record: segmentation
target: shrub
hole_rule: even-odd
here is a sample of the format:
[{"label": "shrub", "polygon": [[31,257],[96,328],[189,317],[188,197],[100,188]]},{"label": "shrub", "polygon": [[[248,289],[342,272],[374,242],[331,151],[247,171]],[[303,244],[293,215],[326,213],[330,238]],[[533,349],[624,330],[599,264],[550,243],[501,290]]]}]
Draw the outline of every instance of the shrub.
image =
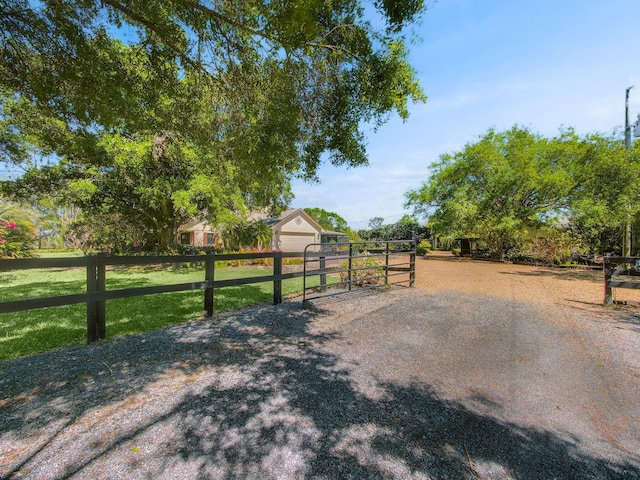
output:
[{"label": "shrub", "polygon": [[426,240],[422,240],[416,247],[416,254],[419,255],[423,256],[428,254],[432,247],[431,243]]},{"label": "shrub", "polygon": [[225,247],[230,250],[241,250],[250,247],[259,249],[263,249],[271,245],[273,237],[273,232],[270,226],[265,221],[256,221],[251,223],[241,223],[233,226],[227,229],[224,236],[225,243]]},{"label": "shrub", "polygon": [[[351,267],[352,269],[351,273],[352,286],[376,285],[384,283],[384,268],[378,264],[376,257],[364,251],[352,259]],[[346,260],[340,264],[341,271],[340,276],[341,282],[348,282],[348,274],[349,262]]]},{"label": "shrub", "polygon": [[299,265],[303,265],[304,261],[302,258],[284,258],[283,261],[283,265],[294,266]]},{"label": "shrub", "polygon": [[[250,265],[273,266],[273,258],[269,257],[260,258],[241,260],[228,260],[228,266],[235,267]],[[239,254],[254,253],[258,254],[263,253],[268,253],[276,251],[268,248],[242,248],[235,251],[228,253],[235,253]]]},{"label": "shrub", "polygon": [[[266,257],[264,258],[258,258],[249,260],[250,264],[256,265],[269,266],[274,266],[274,259],[271,257]],[[268,248],[251,248],[248,253],[269,253],[274,251]]]},{"label": "shrub", "polygon": [[33,252],[35,244],[35,229],[33,223],[26,220],[18,220],[14,221],[10,219],[0,219],[0,258],[10,258],[29,257],[33,256]]},{"label": "shrub", "polygon": [[545,262],[551,264],[563,264],[567,262],[571,259],[571,240],[568,234],[552,227],[543,227],[538,231],[533,239],[530,250],[533,257],[542,259]]},{"label": "shrub", "polygon": [[180,255],[204,255],[211,254],[222,253],[222,250],[214,246],[195,246],[180,244],[176,245],[176,253]]}]

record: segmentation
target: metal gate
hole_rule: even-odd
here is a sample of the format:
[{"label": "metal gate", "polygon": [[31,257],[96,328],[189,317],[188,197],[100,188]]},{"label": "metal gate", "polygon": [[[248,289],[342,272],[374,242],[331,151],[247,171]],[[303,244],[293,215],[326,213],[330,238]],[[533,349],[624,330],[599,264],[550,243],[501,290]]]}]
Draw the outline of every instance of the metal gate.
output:
[{"label": "metal gate", "polygon": [[326,243],[310,244],[304,249],[303,273],[303,303],[314,299],[347,293],[355,289],[388,288],[395,285],[413,287],[415,275],[416,242],[412,240],[396,240],[392,241],[374,241]]}]

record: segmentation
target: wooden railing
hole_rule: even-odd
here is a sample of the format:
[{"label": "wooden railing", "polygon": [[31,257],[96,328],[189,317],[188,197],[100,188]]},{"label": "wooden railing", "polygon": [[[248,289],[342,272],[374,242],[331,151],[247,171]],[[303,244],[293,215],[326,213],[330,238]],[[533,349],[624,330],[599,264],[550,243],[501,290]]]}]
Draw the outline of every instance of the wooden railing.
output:
[{"label": "wooden railing", "polygon": [[[204,290],[204,307],[205,315],[212,315],[214,307],[214,291],[218,288],[266,282],[273,282],[273,304],[282,303],[282,280],[303,276],[301,272],[282,273],[283,258],[302,257],[302,253],[265,252],[259,253],[164,256],[105,256],[101,255],[69,258],[45,258],[0,260],[0,272],[16,270],[58,268],[86,268],[86,293],[45,297],[31,299],[0,302],[0,313],[8,313],[50,307],[87,303],[87,343],[106,338],[106,302],[108,300],[163,293],[193,290]],[[177,284],[148,286],[114,290],[106,290],[106,278],[107,266],[125,265],[135,266],[171,264],[183,264],[186,263],[204,263],[204,281]],[[221,261],[238,261],[273,258],[273,275],[258,276],[223,280],[215,280],[215,263]]]},{"label": "wooden railing", "polygon": [[[66,268],[84,268],[86,272],[86,293],[63,295],[0,302],[0,314],[50,307],[87,303],[87,343],[106,338],[106,301],[116,299],[155,294],[193,290],[204,290],[204,315],[211,315],[214,310],[214,293],[216,289],[226,287],[268,282],[273,283],[273,304],[282,304],[282,280],[305,276],[305,270],[283,273],[283,258],[304,258],[305,252],[262,252],[258,253],[163,256],[109,256],[103,255],[63,258],[44,258],[0,260],[0,272],[31,269]],[[112,290],[106,289],[107,266],[141,266],[186,263],[199,263],[204,265],[204,277],[202,281],[167,285],[158,285]],[[258,259],[273,259],[273,271],[271,275],[258,276],[221,280],[215,280],[215,262],[253,260]],[[305,278],[312,275],[320,276],[321,282],[325,281],[327,270],[323,269],[307,273]],[[401,270],[409,272],[412,285],[414,276],[413,271],[414,255],[411,262]],[[401,269],[389,265],[387,260],[386,276],[391,271]],[[303,294],[306,287],[303,279]]]},{"label": "wooden railing", "polygon": [[[609,304],[613,303],[613,288],[619,288],[636,289],[640,288],[640,257],[609,257],[605,256],[603,265],[604,275],[604,303]],[[616,277],[625,277],[623,280]]]}]

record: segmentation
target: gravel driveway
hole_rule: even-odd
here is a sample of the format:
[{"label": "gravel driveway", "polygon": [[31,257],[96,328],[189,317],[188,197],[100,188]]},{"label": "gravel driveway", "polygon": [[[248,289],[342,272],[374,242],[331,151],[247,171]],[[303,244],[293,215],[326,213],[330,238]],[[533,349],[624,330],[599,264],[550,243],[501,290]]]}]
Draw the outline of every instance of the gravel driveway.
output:
[{"label": "gravel driveway", "polygon": [[603,291],[598,272],[577,272],[438,258],[418,259],[416,288],[322,299],[305,311],[294,301],[278,306],[261,306],[142,334],[0,363],[0,478],[172,479],[213,478],[427,478],[549,479],[553,478],[640,479],[640,322],[636,306],[605,308],[599,305]]}]

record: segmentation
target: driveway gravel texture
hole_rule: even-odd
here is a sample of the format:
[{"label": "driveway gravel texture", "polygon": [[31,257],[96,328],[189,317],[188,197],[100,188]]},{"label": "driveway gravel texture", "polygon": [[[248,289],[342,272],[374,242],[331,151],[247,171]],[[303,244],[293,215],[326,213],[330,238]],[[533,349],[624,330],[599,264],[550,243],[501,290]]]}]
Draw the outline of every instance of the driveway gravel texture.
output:
[{"label": "driveway gravel texture", "polygon": [[396,288],[382,292],[361,291],[315,300],[304,310],[298,297],[278,306],[262,305],[133,336],[115,338],[84,347],[72,347],[0,363],[0,479],[187,479],[206,478],[307,479],[377,478],[420,479],[640,479],[640,319],[636,291],[616,292],[628,304],[602,307],[602,271],[557,269],[475,261],[439,255],[417,260],[416,288]]}]

